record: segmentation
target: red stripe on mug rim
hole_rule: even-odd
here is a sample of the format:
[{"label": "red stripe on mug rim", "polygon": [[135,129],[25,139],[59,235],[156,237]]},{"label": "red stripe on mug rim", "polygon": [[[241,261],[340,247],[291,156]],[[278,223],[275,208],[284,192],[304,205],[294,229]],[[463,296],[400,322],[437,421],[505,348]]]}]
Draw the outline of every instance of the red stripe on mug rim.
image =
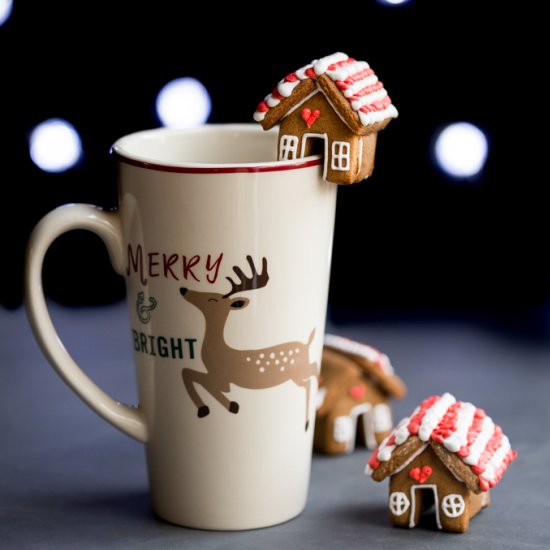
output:
[{"label": "red stripe on mug rim", "polygon": [[133,158],[125,155],[113,147],[111,151],[112,158],[120,162],[139,167],[158,171],[179,173],[202,174],[241,173],[274,172],[291,170],[305,168],[322,164],[322,159],[320,155],[316,155],[307,157],[290,162],[282,161],[276,161],[255,163],[229,164],[184,164],[166,164]]}]

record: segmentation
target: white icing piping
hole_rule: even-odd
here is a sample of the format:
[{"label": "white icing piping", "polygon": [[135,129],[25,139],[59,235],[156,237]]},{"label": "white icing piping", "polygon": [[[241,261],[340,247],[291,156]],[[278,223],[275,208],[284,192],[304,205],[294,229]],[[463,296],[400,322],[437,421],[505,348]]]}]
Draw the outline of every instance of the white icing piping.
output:
[{"label": "white icing piping", "polygon": [[383,99],[388,95],[386,90],[383,88],[381,89],[361,97],[351,103],[352,108],[357,111],[365,105],[369,105],[375,102],[375,101],[379,101]]},{"label": "white icing piping", "polygon": [[439,509],[439,503],[438,490],[437,485],[433,484],[421,484],[419,485],[412,485],[410,489],[411,504],[411,508],[409,522],[409,527],[411,528],[415,527],[414,519],[415,515],[416,500],[415,498],[414,491],[417,489],[432,489],[434,494],[434,503],[436,519],[436,522],[438,529],[442,529],[442,525],[440,520]]},{"label": "white icing piping", "polygon": [[398,116],[398,112],[394,105],[390,104],[387,108],[383,110],[366,113],[358,111],[359,118],[364,126],[368,126],[377,122],[380,122],[387,118],[395,118]]},{"label": "white icing piping", "polygon": [[447,438],[443,441],[443,445],[450,451],[455,453],[467,443],[467,435],[474,418],[476,407],[470,403],[461,403],[461,407],[458,411],[456,425],[456,430]]},{"label": "white icing piping", "polygon": [[388,357],[372,347],[367,345],[341,336],[326,333],[324,341],[326,346],[333,348],[337,350],[357,355],[366,359],[371,362],[380,364],[385,372],[391,375],[394,371]]},{"label": "white icing piping", "polygon": [[318,76],[327,72],[329,66],[335,63],[341,62],[347,60],[348,56],[341,52],[337,52],[313,62],[313,68],[317,76]]},{"label": "white icing piping", "polygon": [[[391,434],[390,434],[383,440],[378,449],[378,453],[377,457],[379,461],[384,462],[390,459],[394,449],[408,438],[410,434],[408,430],[408,424],[411,419],[407,417],[401,420],[401,421]],[[395,437],[395,444],[391,445],[387,445],[388,441],[393,434]]]},{"label": "white icing piping", "polygon": [[[363,61],[356,61],[342,67],[329,71],[328,67],[332,65],[349,59],[347,55],[341,52],[337,52],[306,65],[294,72],[298,80],[293,81],[280,80],[276,87],[278,93],[285,98],[289,97],[300,82],[308,78],[305,71],[312,68],[317,76],[325,74],[335,82],[345,80],[369,68],[369,64]],[[377,98],[383,92],[380,99],[387,96],[387,91],[383,88],[381,90],[368,95],[353,102],[352,108],[358,112],[361,123],[366,126],[379,122],[389,117],[394,118],[398,116],[397,110],[391,103],[385,110],[367,113],[359,111],[361,107],[376,100],[369,97]],[[373,74],[353,84],[341,93],[348,98],[365,87],[377,82],[378,78]],[[270,93],[263,100],[270,109],[277,106],[281,101]],[[255,111],[253,117],[255,121],[262,122],[265,118],[267,111]],[[334,110],[339,114],[337,109],[331,104]]]},{"label": "white icing piping", "polygon": [[377,82],[378,82],[378,78],[375,73],[363,79],[358,81],[353,84],[342,92],[346,98],[348,98],[364,88],[368,86],[371,86]]},{"label": "white icing piping", "polygon": [[[288,111],[284,116],[283,118],[285,118],[301,106],[308,100],[312,97],[320,92],[320,90],[318,86],[316,86],[315,90],[314,90],[306,96],[299,102],[290,109]],[[304,156],[302,153],[302,157]]]},{"label": "white icing piping", "polygon": [[392,475],[396,475],[397,474],[403,470],[417,457],[425,451],[428,445],[429,444],[425,443],[416,451],[400,466],[393,472],[392,471]]},{"label": "white icing piping", "polygon": [[322,138],[324,139],[324,158],[323,179],[326,180],[327,170],[328,148],[328,137],[326,133],[305,133],[302,135],[301,152],[301,157],[304,158],[305,147],[307,139],[311,137]]},{"label": "white icing piping", "polygon": [[373,421],[373,428],[375,433],[390,431],[392,428],[392,420],[391,411],[388,405],[384,403],[379,403],[373,407],[372,413]]},{"label": "white icing piping", "polygon": [[357,61],[341,67],[339,67],[326,73],[332,80],[337,81],[343,81],[366,69],[370,68],[369,64],[364,61]]},{"label": "white icing piping", "polygon": [[[357,169],[355,176],[357,177],[360,172],[362,168],[363,151],[364,145],[364,141],[362,137],[359,141],[359,155]],[[391,365],[387,356],[383,353],[382,358],[384,360],[383,369],[385,373],[390,373],[389,368]],[[382,367],[382,360],[380,363]]]},{"label": "white icing piping", "polygon": [[469,465],[476,465],[478,462],[481,455],[494,432],[495,426],[492,420],[489,416],[484,416],[481,431],[478,435],[473,443],[470,447],[468,456],[463,459],[464,462]]},{"label": "white icing piping", "polygon": [[489,482],[493,482],[495,480],[497,472],[509,451],[511,450],[510,442],[507,436],[503,435],[501,445],[493,455],[487,464],[484,472],[480,476]]}]

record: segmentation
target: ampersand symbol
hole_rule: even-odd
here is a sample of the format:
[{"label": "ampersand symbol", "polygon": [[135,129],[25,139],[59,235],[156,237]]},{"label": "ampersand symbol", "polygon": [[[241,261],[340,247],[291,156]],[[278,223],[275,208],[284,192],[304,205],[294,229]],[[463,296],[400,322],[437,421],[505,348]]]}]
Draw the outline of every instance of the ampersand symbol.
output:
[{"label": "ampersand symbol", "polygon": [[142,291],[138,292],[136,307],[138,317],[141,322],[145,324],[149,322],[151,318],[151,311],[156,308],[157,304],[157,300],[153,297],[149,297],[149,304],[145,304],[144,292]]}]

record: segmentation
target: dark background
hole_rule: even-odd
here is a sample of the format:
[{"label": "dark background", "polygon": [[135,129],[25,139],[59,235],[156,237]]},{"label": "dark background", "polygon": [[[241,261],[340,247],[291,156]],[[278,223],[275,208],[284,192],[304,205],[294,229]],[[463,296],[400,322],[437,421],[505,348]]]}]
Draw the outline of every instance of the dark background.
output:
[{"label": "dark background", "polygon": [[[185,7],[183,2],[58,2],[15,1],[12,17],[0,30],[0,158],[2,162],[1,303],[10,309],[21,305],[24,250],[30,231],[40,217],[56,206],[69,202],[93,203],[110,209],[116,206],[114,171],[109,156],[110,145],[123,134],[159,125],[154,112],[155,95],[167,81],[189,75],[202,81],[212,98],[211,122],[249,122],[256,105],[281,77],[314,59],[340,50],[370,63],[385,85],[401,116],[379,135],[375,174],[366,182],[339,190],[330,302],[334,320],[450,314],[499,320],[533,328],[545,327],[550,275],[546,251],[547,209],[542,169],[538,168],[532,129],[537,123],[538,90],[529,66],[532,50],[518,32],[528,33],[538,17],[530,5],[528,15],[511,3],[415,0],[402,7],[386,7],[372,0],[338,7],[338,14],[309,3],[303,13],[288,4],[257,6],[254,11],[231,4],[226,10],[207,3]],[[63,304],[82,305],[118,301],[124,296],[123,281],[113,273],[101,241],[90,233],[76,232],[58,239],[45,262],[45,290],[50,297]],[[453,182],[436,168],[431,159],[431,141],[440,126],[459,120],[472,121],[488,134],[490,151],[485,170],[475,181]],[[35,125],[50,117],[66,118],[80,132],[85,156],[77,167],[59,175],[42,172],[29,159],[28,136]]]}]

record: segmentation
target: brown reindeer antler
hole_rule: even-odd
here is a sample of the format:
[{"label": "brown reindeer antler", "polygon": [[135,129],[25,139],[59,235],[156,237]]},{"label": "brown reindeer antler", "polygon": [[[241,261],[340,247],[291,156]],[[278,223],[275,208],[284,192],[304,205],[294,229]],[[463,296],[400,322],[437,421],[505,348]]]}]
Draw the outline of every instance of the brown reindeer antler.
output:
[{"label": "brown reindeer antler", "polygon": [[239,266],[234,266],[233,269],[236,275],[239,279],[241,283],[235,283],[229,276],[225,278],[231,283],[232,289],[226,294],[222,298],[226,298],[237,292],[259,289],[266,286],[269,279],[269,276],[267,272],[267,260],[264,256],[262,260],[262,269],[259,275],[256,269],[252,258],[249,254],[246,258],[252,270],[252,277],[247,277]]}]

